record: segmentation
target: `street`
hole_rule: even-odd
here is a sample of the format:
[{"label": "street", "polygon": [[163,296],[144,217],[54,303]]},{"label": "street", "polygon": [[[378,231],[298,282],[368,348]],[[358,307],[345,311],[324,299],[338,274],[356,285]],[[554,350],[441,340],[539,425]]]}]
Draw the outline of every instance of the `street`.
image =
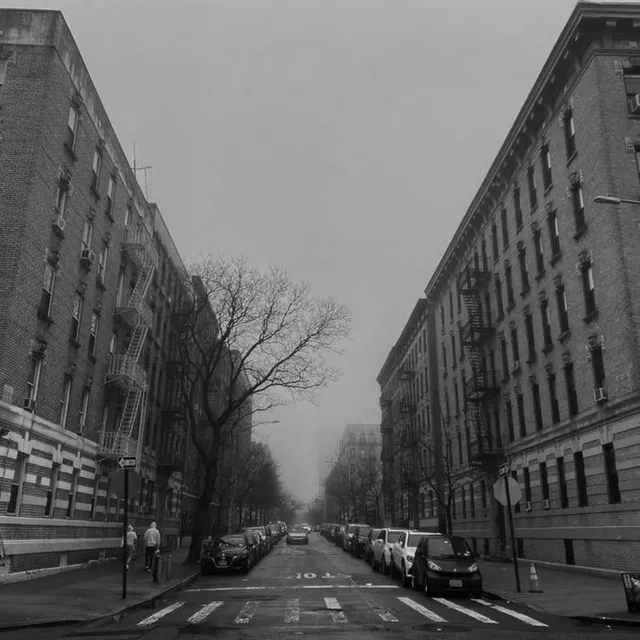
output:
[{"label": "street", "polygon": [[378,638],[395,637],[446,638],[538,638],[542,632],[546,638],[637,637],[637,629],[615,630],[592,626],[582,626],[567,618],[546,615],[510,603],[498,602],[484,597],[478,601],[455,598],[430,598],[402,587],[389,577],[374,572],[361,560],[355,559],[317,534],[311,534],[309,545],[287,546],[284,539],[248,575],[238,574],[201,577],[185,589],[158,603],[156,608],[133,611],[117,623],[78,627],[10,631],[11,639],[64,638],[101,638],[181,640],[213,635],[217,638],[258,638],[262,639],[299,637],[318,638],[330,632],[333,637],[362,638],[374,635]]}]

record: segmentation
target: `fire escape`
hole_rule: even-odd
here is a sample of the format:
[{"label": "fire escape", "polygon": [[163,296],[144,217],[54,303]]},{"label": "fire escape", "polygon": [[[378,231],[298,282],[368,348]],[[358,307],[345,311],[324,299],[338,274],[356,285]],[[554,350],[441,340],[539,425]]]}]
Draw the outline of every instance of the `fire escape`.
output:
[{"label": "fire escape", "polygon": [[151,310],[145,299],[158,261],[151,234],[143,225],[128,230],[122,247],[123,259],[130,261],[134,266],[137,274],[133,288],[127,291],[123,286],[118,292],[115,313],[116,317],[128,326],[130,333],[130,339],[125,353],[112,356],[109,361],[106,376],[106,382],[118,386],[122,391],[124,400],[119,420],[115,430],[111,431],[104,430],[100,432],[98,451],[100,455],[111,458],[117,458],[121,456],[135,456],[139,463],[143,443],[146,407],[147,385],[146,372],[139,362],[148,332],[151,327],[153,318]]},{"label": "fire escape", "polygon": [[471,427],[471,440],[470,447],[472,464],[483,467],[500,457],[500,451],[492,436],[487,419],[489,404],[499,392],[496,371],[487,369],[484,353],[484,347],[494,334],[494,328],[490,323],[488,310],[484,314],[481,296],[492,278],[484,258],[481,262],[477,257],[460,273],[459,288],[467,309],[468,320],[463,329],[463,344],[468,356],[471,367],[471,377],[466,384],[466,402],[465,411]]}]

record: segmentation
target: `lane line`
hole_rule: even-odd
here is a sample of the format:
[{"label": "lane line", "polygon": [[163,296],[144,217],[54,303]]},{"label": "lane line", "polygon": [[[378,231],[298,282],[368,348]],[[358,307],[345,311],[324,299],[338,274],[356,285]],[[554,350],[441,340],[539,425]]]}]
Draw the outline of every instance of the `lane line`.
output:
[{"label": "lane line", "polygon": [[165,616],[169,614],[183,606],[186,602],[176,602],[149,616],[138,622],[137,626],[148,626],[155,623]]},{"label": "lane line", "polygon": [[197,624],[201,622],[205,619],[214,611],[224,603],[221,601],[213,601],[203,606],[199,611],[198,611],[189,618],[187,620],[187,624]]},{"label": "lane line", "polygon": [[392,589],[396,590],[402,588],[397,585],[382,584],[378,585],[337,585],[323,585],[275,586],[250,586],[228,587],[220,587],[185,589],[182,591],[186,593],[193,592],[208,592],[231,591],[246,591],[269,590],[276,590],[280,591],[285,590],[318,589]]},{"label": "lane line", "polygon": [[299,622],[300,609],[299,608],[299,599],[295,598],[287,600],[286,606],[285,619],[285,623],[291,624]]},{"label": "lane line", "polygon": [[406,597],[398,597],[399,602],[400,601],[425,617],[435,622],[446,622],[446,620],[437,614],[428,609],[422,605],[418,604],[410,598]]},{"label": "lane line", "polygon": [[473,599],[473,601],[482,604],[498,611],[504,614],[515,618],[532,626],[543,627],[548,627],[548,625],[530,617],[522,613],[520,613],[481,599]]},{"label": "lane line", "polygon": [[491,624],[498,624],[498,622],[474,610],[466,608],[456,603],[443,598],[437,598],[431,598],[431,599],[449,608],[464,614],[484,623]]},{"label": "lane line", "polygon": [[235,619],[233,624],[247,624],[251,619],[255,613],[257,609],[258,605],[258,601],[247,601],[243,608]]},{"label": "lane line", "polygon": [[347,618],[343,611],[341,606],[336,598],[326,597],[324,599],[325,605],[331,616],[333,622],[344,624],[348,622]]}]

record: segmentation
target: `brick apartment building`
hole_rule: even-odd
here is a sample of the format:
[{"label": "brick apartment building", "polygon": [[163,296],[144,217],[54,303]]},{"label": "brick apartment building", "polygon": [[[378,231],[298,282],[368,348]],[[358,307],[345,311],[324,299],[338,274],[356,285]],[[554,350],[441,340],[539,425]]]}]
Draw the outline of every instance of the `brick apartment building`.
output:
[{"label": "brick apartment building", "polygon": [[185,462],[194,457],[187,445],[176,379],[176,329],[171,317],[195,290],[157,206],[145,200],[62,15],[55,11],[0,10],[0,170],[3,176],[0,193],[0,443],[0,574],[75,564],[114,553],[119,548],[124,504],[115,491],[117,460],[124,454],[139,458],[138,483],[128,506],[130,521],[141,532],[155,519],[167,544],[175,545],[189,516],[189,503],[183,504]]},{"label": "brick apartment building", "polygon": [[[485,474],[484,485],[477,478],[456,493],[453,530],[471,541],[478,551],[499,555],[509,551],[504,509],[490,496],[498,462],[506,459],[523,489],[523,500],[515,510],[517,550],[521,556],[569,564],[625,568],[640,560],[640,332],[640,208],[595,203],[593,198],[604,194],[636,199],[640,190],[640,4],[577,4],[426,289],[428,373],[431,389],[433,428],[453,441],[452,458]],[[381,403],[388,401],[383,385]]]}]

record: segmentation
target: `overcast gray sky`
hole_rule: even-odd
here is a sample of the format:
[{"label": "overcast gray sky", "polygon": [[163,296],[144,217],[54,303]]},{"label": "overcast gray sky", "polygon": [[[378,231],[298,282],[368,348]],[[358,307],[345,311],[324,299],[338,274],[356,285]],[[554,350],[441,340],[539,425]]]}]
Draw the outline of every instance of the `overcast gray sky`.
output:
[{"label": "overcast gray sky", "polygon": [[307,501],[316,495],[318,462],[331,454],[346,423],[379,423],[377,374],[444,251],[576,2],[572,0],[175,0],[0,0],[0,6],[62,9],[117,134],[131,161],[134,141],[138,149],[138,165],[149,165],[149,199],[158,203],[182,255],[187,259],[201,252],[244,253],[255,266],[283,265],[294,278],[308,280],[317,296],[332,295],[353,313],[353,341],[341,363],[344,374],[340,382],[320,394],[317,406],[295,405],[274,414],[280,423],[261,428],[279,461],[285,482],[298,497]]}]

